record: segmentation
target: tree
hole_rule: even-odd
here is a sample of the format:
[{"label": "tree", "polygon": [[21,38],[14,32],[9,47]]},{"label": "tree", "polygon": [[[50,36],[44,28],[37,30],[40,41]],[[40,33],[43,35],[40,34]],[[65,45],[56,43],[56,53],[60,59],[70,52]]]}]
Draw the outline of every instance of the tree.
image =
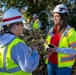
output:
[{"label": "tree", "polygon": [[[23,8],[28,7],[27,12],[29,15],[33,15],[34,13],[39,14],[41,11],[49,11],[52,10],[57,4],[63,3],[66,4],[67,6],[70,7],[70,4],[68,4],[70,2],[70,0],[1,0],[2,3],[3,3],[3,6],[6,6],[6,9],[13,7],[12,8],[18,8],[19,10],[22,10]],[[43,16],[45,16],[45,17],[40,17],[43,18],[44,21],[43,22],[46,22],[45,25],[46,26],[47,23],[46,21],[48,21],[48,20],[46,20],[47,18],[46,15],[43,13]],[[46,17],[46,18],[45,17]],[[43,24],[44,24],[44,23]]]},{"label": "tree", "polygon": [[58,4],[63,2],[64,3],[68,2],[66,1],[68,0],[61,1],[63,0],[1,0],[1,2],[5,4],[7,9],[11,7],[12,7],[16,8],[21,9],[26,6],[29,6],[28,11],[32,13],[31,14],[35,13],[36,11],[37,15],[40,11],[45,10],[49,10],[53,9],[54,6]]}]

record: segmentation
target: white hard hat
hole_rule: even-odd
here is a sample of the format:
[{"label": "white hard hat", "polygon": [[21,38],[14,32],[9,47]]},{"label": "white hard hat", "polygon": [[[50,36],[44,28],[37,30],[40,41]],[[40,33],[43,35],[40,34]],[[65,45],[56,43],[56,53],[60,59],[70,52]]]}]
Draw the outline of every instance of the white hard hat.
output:
[{"label": "white hard hat", "polygon": [[38,17],[37,14],[33,14],[33,18],[36,17]]},{"label": "white hard hat", "polygon": [[53,13],[55,12],[62,13],[68,13],[68,9],[65,5],[61,4],[58,5],[54,8]]},{"label": "white hard hat", "polygon": [[22,14],[16,9],[11,9],[13,8],[9,9],[3,14],[1,25],[2,26],[16,22],[21,21],[25,18],[22,17]]}]

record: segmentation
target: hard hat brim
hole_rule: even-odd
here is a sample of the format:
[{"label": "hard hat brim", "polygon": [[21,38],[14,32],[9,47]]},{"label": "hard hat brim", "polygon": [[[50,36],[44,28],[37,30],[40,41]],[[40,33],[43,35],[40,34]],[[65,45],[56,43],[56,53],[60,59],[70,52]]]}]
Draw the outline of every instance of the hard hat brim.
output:
[{"label": "hard hat brim", "polygon": [[0,26],[4,26],[8,24],[9,24],[20,21],[25,20],[22,16],[20,19],[14,20],[7,22],[2,22]]}]

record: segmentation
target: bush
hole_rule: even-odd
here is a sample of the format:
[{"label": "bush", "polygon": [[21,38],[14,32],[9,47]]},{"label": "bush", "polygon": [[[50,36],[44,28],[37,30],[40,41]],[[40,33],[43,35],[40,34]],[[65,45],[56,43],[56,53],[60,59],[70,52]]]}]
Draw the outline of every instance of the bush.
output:
[{"label": "bush", "polygon": [[33,75],[41,75],[42,72],[44,74],[42,75],[46,75],[47,70],[46,72],[46,66],[45,62],[44,57],[46,53],[44,49],[44,44],[43,46],[44,42],[44,41],[46,37],[45,30],[38,29],[34,29],[30,31],[25,29],[24,27],[23,31],[23,34],[20,36],[19,37],[24,40],[26,44],[30,46],[30,47],[34,45],[37,47],[38,51],[38,52],[40,55],[40,60],[38,68],[33,72]]}]

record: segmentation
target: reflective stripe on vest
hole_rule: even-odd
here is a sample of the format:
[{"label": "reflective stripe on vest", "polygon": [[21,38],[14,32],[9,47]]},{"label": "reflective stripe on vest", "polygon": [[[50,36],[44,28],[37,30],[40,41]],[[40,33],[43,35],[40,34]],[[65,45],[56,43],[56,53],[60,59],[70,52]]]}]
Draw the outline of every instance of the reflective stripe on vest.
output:
[{"label": "reflective stripe on vest", "polygon": [[[1,63],[0,66],[0,72],[1,70],[0,75],[11,75],[9,74],[14,75],[22,75],[20,74],[25,75],[32,75],[32,73],[23,72],[18,65],[18,64],[15,63],[11,58],[11,53],[12,47],[21,42],[25,43],[23,42],[25,41],[20,40],[19,38],[15,38],[8,46],[1,48],[0,48],[2,52],[2,55],[0,58]],[[2,51],[2,50],[3,50],[4,51]],[[3,57],[3,58],[2,59],[2,57]],[[1,66],[1,64],[2,64],[2,65]]]},{"label": "reflective stripe on vest", "polygon": [[15,67],[17,68],[8,69],[4,68],[0,68],[0,72],[4,72],[11,73],[17,72],[21,70],[20,67]]},{"label": "reflective stripe on vest", "polygon": [[51,37],[52,36],[48,35],[44,44],[45,48],[48,44],[50,44]]},{"label": "reflective stripe on vest", "polygon": [[[69,66],[72,66],[74,64],[74,61],[75,61],[75,56],[71,56],[72,55],[62,54],[62,53],[58,52],[58,67],[69,67]],[[75,43],[74,42],[72,42],[72,40],[74,40],[74,39],[71,39],[69,38],[71,41],[70,42],[72,42],[72,43],[69,44],[68,42],[68,37],[72,31],[73,32],[73,28],[71,28],[66,31],[66,34],[65,34],[61,38],[59,43],[59,46],[58,46],[59,48],[68,48],[69,46],[73,48],[76,49],[76,42]],[[46,39],[46,43],[44,44],[44,46],[47,46],[49,44],[50,41],[49,38],[51,39],[51,35],[50,36],[48,36],[49,38]],[[74,35],[73,37],[75,37]],[[67,34],[68,34],[68,35]],[[67,36],[66,35],[67,35]],[[48,43],[47,42],[48,42]]]},{"label": "reflective stripe on vest", "polygon": [[[74,65],[75,57],[74,55],[70,55],[66,54],[58,53],[58,67],[68,67]],[[66,48],[71,47],[75,49],[76,49],[76,48],[73,47],[75,45],[71,44],[69,44],[68,39],[68,38],[70,35],[71,32],[75,33],[76,32],[72,29],[74,28],[70,28],[67,32],[66,34],[68,34],[68,36],[63,36],[62,37],[60,40],[59,44],[59,48]],[[71,43],[72,43],[72,40],[75,40],[71,38],[76,36],[71,35],[73,36],[70,38],[69,38]],[[76,45],[76,42],[75,43]],[[73,46],[72,46],[72,45],[73,45]]]},{"label": "reflective stripe on vest", "polygon": [[73,42],[69,44],[70,47],[75,48],[76,48],[76,42]]},{"label": "reflective stripe on vest", "polygon": [[75,60],[75,56],[76,58],[75,54],[74,56],[70,55],[67,57],[68,56],[64,57],[61,57],[61,63],[64,62],[72,61]]},{"label": "reflective stripe on vest", "polygon": [[[49,44],[50,44],[51,37],[48,33],[48,35],[44,44],[45,48],[45,50],[48,45]],[[45,64],[48,64],[49,60],[49,55],[48,55],[45,61]]]},{"label": "reflective stripe on vest", "polygon": [[[75,49],[76,49],[76,42],[75,41],[70,43],[69,42],[69,46]],[[69,37],[70,34],[73,29],[74,28],[69,28],[69,30],[66,35],[66,37]],[[75,34],[74,37],[76,36]],[[73,39],[72,38],[72,40],[73,40]]]}]

